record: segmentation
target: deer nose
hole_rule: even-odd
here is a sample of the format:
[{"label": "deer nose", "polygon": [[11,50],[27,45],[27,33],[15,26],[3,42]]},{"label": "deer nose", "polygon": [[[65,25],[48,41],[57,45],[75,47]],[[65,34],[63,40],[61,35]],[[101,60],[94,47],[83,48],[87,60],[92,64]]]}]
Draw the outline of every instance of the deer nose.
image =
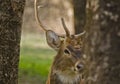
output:
[{"label": "deer nose", "polygon": [[76,66],[76,70],[79,71],[83,70],[84,66],[83,64],[77,64]]}]

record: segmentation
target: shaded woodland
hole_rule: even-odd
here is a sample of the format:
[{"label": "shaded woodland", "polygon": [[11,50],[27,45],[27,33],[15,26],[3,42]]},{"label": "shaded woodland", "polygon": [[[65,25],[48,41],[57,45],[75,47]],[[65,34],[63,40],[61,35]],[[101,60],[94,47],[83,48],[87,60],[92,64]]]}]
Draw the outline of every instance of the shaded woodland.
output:
[{"label": "shaded woodland", "polygon": [[[50,29],[51,29],[58,33],[63,34],[64,32],[60,19],[62,17],[64,18],[67,25],[67,26],[72,34],[77,34],[83,31],[87,31],[84,37],[84,55],[83,55],[86,60],[86,64],[87,68],[84,73],[83,79],[84,77],[85,82],[83,83],[88,84],[120,84],[120,30],[120,1],[118,0],[40,0],[38,4],[46,6],[40,9],[39,10],[39,15],[44,25],[45,24],[49,30]],[[21,31],[23,36],[29,33],[30,35],[34,37],[37,31],[38,35],[40,35],[45,34],[43,33],[45,32],[41,30],[36,23],[34,16],[34,0],[26,0],[26,7],[25,4],[25,0],[13,0],[15,1],[3,0],[5,1],[0,1],[0,53],[0,84],[18,84],[18,66],[20,53],[20,49]],[[45,77],[44,82],[37,82],[43,84],[44,84],[47,77]],[[26,76],[27,71],[24,71],[25,74]],[[44,37],[40,37],[41,40]],[[37,43],[37,49],[39,47]],[[19,83],[22,84],[27,84],[25,83]],[[23,16],[23,12],[24,10],[24,14]],[[42,76],[40,79],[42,80]],[[46,74],[48,73],[47,71]]]}]

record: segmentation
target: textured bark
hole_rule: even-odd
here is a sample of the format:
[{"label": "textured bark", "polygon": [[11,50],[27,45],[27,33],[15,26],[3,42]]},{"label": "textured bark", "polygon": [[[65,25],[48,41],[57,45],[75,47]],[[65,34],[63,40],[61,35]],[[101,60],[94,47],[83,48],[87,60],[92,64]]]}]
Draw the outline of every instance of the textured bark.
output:
[{"label": "textured bark", "polygon": [[21,28],[22,19],[23,11],[25,3],[25,0],[0,0],[0,84],[17,84],[18,82],[18,64],[19,60],[20,44]]},{"label": "textured bark", "polygon": [[85,25],[86,19],[86,1],[88,0],[73,0],[74,12],[74,23],[75,33],[77,34],[83,32],[83,29]]},{"label": "textured bark", "polygon": [[90,8],[92,9],[90,11],[89,9],[89,14],[93,16],[88,16],[88,20],[86,28],[87,33],[86,36],[87,38],[85,44],[85,53],[88,58],[89,65],[88,70],[87,82],[86,84],[120,84],[120,1],[116,0],[90,0],[91,4],[92,3]]}]

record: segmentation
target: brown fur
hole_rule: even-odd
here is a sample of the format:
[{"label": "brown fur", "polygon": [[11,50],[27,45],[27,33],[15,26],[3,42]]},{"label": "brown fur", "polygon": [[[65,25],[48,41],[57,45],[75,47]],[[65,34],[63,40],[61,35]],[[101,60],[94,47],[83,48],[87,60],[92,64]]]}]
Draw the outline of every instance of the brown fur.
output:
[{"label": "brown fur", "polygon": [[[81,39],[72,38],[68,38],[66,39],[62,42],[61,43],[60,49],[59,49],[57,54],[54,59],[53,63],[51,67],[51,71],[50,73],[46,84],[83,84],[83,80],[82,82],[81,77],[83,71],[80,72],[74,71],[75,65],[76,63],[80,63],[84,64],[84,62],[80,60],[82,60],[82,43]],[[69,49],[71,54],[70,55],[66,55],[64,52],[64,51],[67,47]],[[63,79],[60,78],[63,77]],[[63,81],[64,80],[66,81]]]},{"label": "brown fur", "polygon": [[82,35],[86,32],[81,33],[77,35],[70,35],[70,33],[67,27],[66,26],[63,18],[61,19],[63,27],[66,33],[66,35],[62,36],[57,34],[53,31],[51,30],[47,30],[44,25],[43,25],[38,17],[39,17],[37,6],[37,0],[35,0],[34,7],[35,5],[35,17],[40,27],[44,30],[45,30],[46,34],[46,39],[49,46],[53,48],[53,49],[57,51],[57,54],[54,59],[53,64],[52,64],[50,73],[48,77],[48,79],[46,83],[47,84],[83,84],[83,81],[81,77],[83,72],[84,72],[85,66],[85,65],[82,54],[82,46],[83,44],[82,39]]}]

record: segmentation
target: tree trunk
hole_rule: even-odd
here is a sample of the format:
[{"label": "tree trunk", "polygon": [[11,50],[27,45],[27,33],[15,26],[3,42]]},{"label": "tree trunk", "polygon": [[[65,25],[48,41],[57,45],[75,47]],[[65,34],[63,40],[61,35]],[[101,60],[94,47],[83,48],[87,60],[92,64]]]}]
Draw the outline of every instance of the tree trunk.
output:
[{"label": "tree trunk", "polygon": [[86,38],[87,36],[85,43],[85,54],[88,58],[88,62],[89,66],[88,69],[87,83],[85,84],[120,84],[120,1],[116,0],[90,0],[90,3],[92,3],[90,9],[91,7],[91,9],[88,14],[90,13],[90,16],[92,13],[92,16],[91,21],[88,15],[88,19],[86,29],[87,33],[86,34]]},{"label": "tree trunk", "polygon": [[74,22],[75,34],[77,34],[83,32],[83,29],[85,25],[86,19],[86,0],[73,0],[74,14]]},{"label": "tree trunk", "polygon": [[25,3],[25,0],[0,0],[0,84],[17,84],[18,82],[18,66],[19,60],[20,44],[21,28],[22,19],[23,11]]}]

